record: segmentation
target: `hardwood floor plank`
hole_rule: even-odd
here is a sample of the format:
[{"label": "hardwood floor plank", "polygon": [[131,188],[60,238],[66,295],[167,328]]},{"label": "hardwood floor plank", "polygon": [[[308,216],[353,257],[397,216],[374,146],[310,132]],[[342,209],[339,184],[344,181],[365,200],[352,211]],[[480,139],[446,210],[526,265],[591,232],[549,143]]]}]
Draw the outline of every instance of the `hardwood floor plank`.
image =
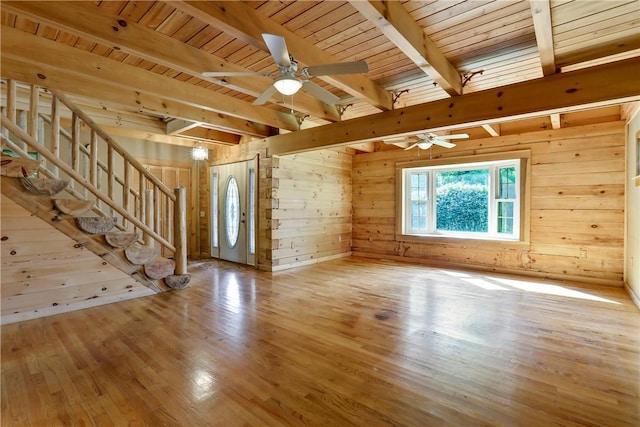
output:
[{"label": "hardwood floor plank", "polygon": [[433,268],[415,264],[351,257],[275,273],[263,272],[225,262],[203,260],[190,262],[191,288],[2,326],[1,422],[3,426],[108,425],[190,426],[283,425],[331,426],[370,425],[440,426],[444,425],[633,426],[640,424],[640,313],[622,289],[610,287]]}]

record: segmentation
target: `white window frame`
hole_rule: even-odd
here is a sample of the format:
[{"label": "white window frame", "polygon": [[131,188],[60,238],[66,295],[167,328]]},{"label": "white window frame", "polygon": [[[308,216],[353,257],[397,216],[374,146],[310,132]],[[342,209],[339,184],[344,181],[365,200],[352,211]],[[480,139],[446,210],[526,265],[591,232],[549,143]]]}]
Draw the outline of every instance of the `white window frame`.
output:
[{"label": "white window frame", "polygon": [[[404,162],[396,164],[398,183],[398,208],[396,232],[398,240],[408,240],[430,238],[446,238],[512,242],[527,242],[529,237],[528,226],[529,216],[527,212],[529,196],[525,185],[527,181],[530,153],[527,149],[517,152],[472,156],[431,161],[422,161]],[[453,232],[436,230],[435,182],[435,175],[436,171],[470,170],[476,168],[490,168],[489,177],[489,201],[488,205],[489,225],[489,232]],[[410,173],[423,172],[427,173],[428,192],[427,197],[427,229],[411,230],[410,192],[409,185]],[[499,169],[506,166],[514,166],[516,171],[516,199],[503,200],[496,197],[499,193]],[[513,201],[513,233],[498,233],[498,204],[502,201]]]}]

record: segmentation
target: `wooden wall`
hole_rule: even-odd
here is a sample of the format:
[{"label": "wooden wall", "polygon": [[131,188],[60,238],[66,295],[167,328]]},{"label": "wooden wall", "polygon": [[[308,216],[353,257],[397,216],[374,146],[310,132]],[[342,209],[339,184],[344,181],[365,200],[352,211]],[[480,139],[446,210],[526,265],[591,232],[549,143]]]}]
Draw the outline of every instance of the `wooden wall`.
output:
[{"label": "wooden wall", "polygon": [[153,291],[139,283],[98,256],[79,245],[73,240],[18,205],[6,196],[2,195],[1,202],[1,282],[0,288],[1,298],[1,323],[5,324],[104,304],[153,294]]},{"label": "wooden wall", "polygon": [[[187,256],[192,256],[197,245],[196,238],[196,232],[197,216],[195,202],[195,194],[193,182],[193,164],[181,162],[172,162],[165,160],[137,159],[151,174],[172,190],[177,186],[181,186],[185,187],[187,198],[186,208],[187,228],[188,235],[187,242]],[[155,212],[158,228],[163,236],[167,236],[170,240],[173,240],[173,216],[169,216],[167,211],[168,205],[165,198],[163,196],[159,212]],[[135,190],[139,190],[139,175],[134,168],[131,175]],[[165,248],[162,256],[169,257],[173,257],[173,253]]]},{"label": "wooden wall", "polygon": [[[527,149],[531,149],[530,230],[530,244],[523,247],[476,243],[406,242],[397,240],[395,236],[395,210],[396,202],[395,163],[429,156],[427,151],[386,151],[355,155],[353,165],[353,253],[360,255],[404,259],[432,264],[491,270],[560,278],[584,280],[623,286],[625,158],[624,122],[608,123],[534,132],[518,135],[462,141],[453,150],[433,149],[433,156],[449,157]],[[580,258],[580,250],[586,251],[586,258]]]},{"label": "wooden wall", "polygon": [[211,150],[209,164],[199,166],[199,210],[207,213],[199,219],[199,238],[201,255],[209,256],[210,181],[208,174],[208,166],[244,161],[259,155],[258,186],[258,268],[265,270],[277,270],[316,262],[350,254],[352,190],[351,178],[353,150],[342,149],[334,150],[320,150],[315,152],[281,157],[270,157],[264,141],[258,140],[235,147],[216,147]]},{"label": "wooden wall", "polygon": [[627,217],[626,242],[625,284],[629,293],[636,305],[640,308],[640,141],[640,110],[636,110],[635,114],[631,118],[627,126],[627,172],[626,219]]},{"label": "wooden wall", "polygon": [[345,150],[320,150],[320,151],[284,156],[272,159],[272,168],[271,207],[267,213],[267,236],[271,242],[270,257],[272,269],[276,270],[316,262],[350,254],[352,231],[352,152]]}]

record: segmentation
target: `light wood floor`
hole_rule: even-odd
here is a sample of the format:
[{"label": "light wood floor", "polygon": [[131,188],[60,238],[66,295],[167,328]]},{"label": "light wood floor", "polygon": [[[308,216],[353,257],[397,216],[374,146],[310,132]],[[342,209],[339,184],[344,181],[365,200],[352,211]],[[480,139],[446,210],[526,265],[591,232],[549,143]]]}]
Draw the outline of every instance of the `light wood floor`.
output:
[{"label": "light wood floor", "polygon": [[2,426],[114,426],[137,425],[160,426],[346,426],[350,425],[465,426],[490,425],[525,426],[640,426],[640,314],[622,289],[589,286],[577,287],[458,271],[449,271],[408,264],[349,258],[273,274],[216,262],[193,262],[189,269],[195,275],[189,289],[6,326],[2,326]]}]

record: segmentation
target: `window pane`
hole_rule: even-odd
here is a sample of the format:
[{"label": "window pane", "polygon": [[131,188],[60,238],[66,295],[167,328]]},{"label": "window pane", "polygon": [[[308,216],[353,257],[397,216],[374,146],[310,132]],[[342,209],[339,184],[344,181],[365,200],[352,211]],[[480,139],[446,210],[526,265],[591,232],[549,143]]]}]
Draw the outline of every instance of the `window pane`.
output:
[{"label": "window pane", "polygon": [[226,235],[229,246],[234,247],[237,242],[239,234],[240,218],[240,209],[239,190],[237,182],[234,177],[230,177],[227,184],[225,200],[225,211]]},{"label": "window pane", "polygon": [[513,234],[513,225],[514,221],[513,216],[514,202],[498,202],[498,233]]},{"label": "window pane", "polygon": [[212,247],[217,248],[218,246],[218,174],[214,172],[212,182]]},{"label": "window pane", "polygon": [[427,180],[426,173],[411,173],[411,200],[419,200],[423,201],[427,199]]},{"label": "window pane", "polygon": [[427,221],[426,220],[426,202],[415,201],[411,203],[411,228],[414,230],[425,230]]},{"label": "window pane", "polygon": [[516,199],[516,176],[515,167],[511,166],[512,167],[504,167],[499,169],[499,190],[498,199]]},{"label": "window pane", "polygon": [[471,170],[445,171],[436,173],[436,230],[441,231],[470,232],[488,232],[489,169],[475,169]]},{"label": "window pane", "polygon": [[255,251],[255,210],[255,171],[252,167],[249,170],[249,236],[249,253],[254,255]]}]

